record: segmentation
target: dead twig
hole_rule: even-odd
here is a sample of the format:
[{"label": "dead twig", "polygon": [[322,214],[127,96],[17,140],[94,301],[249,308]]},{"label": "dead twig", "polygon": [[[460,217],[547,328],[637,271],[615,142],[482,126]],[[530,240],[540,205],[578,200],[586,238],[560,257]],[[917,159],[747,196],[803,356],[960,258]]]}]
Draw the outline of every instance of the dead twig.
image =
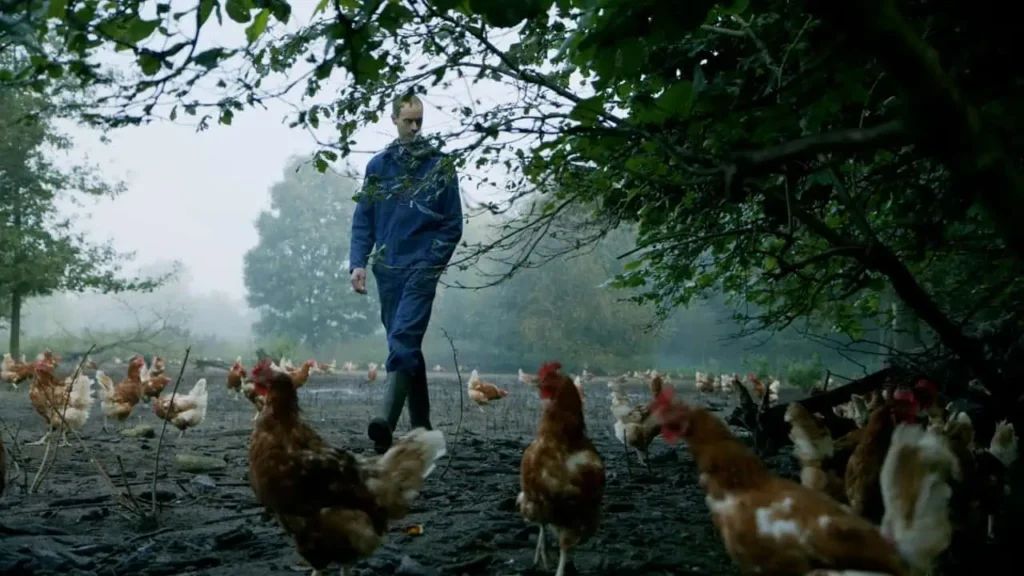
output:
[{"label": "dead twig", "polygon": [[141,516],[142,515],[142,509],[132,492],[131,487],[127,480],[127,476],[124,468],[122,459],[120,455],[116,455],[116,459],[121,475],[122,484],[126,491],[127,500],[131,503],[132,510]]},{"label": "dead twig", "polygon": [[51,449],[54,443],[51,439],[47,439],[43,456],[39,467],[33,478],[32,482],[29,487],[28,492],[30,494],[34,493],[41,482],[47,469],[47,459],[50,454]]},{"label": "dead twig", "polygon": [[[168,422],[168,419],[164,419],[156,450],[152,485],[151,490],[151,516],[155,518],[158,504],[156,495],[157,489],[157,482],[159,475],[160,454]],[[186,348],[183,360],[174,386],[170,398],[169,403],[173,405],[177,390],[182,380],[191,350],[191,346]],[[159,401],[159,398],[155,398],[154,401]]]},{"label": "dead twig", "polygon": [[[0,420],[0,426],[7,434],[11,439],[10,447],[7,449],[16,468],[16,474],[20,474],[22,491],[23,495],[28,493],[28,470],[25,460],[22,455],[18,441],[21,426],[20,422],[12,434],[9,426],[2,420]],[[4,471],[0,471],[0,473],[7,473]]]},{"label": "dead twig", "polygon": [[459,367],[458,354],[452,338],[444,328],[441,328],[441,332],[449,344],[452,352],[455,369],[459,385],[459,398],[460,410],[456,428],[451,446],[449,450],[448,459],[445,467],[440,474],[439,479],[443,479],[451,466],[455,452],[455,448],[457,444],[463,421],[464,407],[464,401],[462,392],[462,385],[461,372]]}]

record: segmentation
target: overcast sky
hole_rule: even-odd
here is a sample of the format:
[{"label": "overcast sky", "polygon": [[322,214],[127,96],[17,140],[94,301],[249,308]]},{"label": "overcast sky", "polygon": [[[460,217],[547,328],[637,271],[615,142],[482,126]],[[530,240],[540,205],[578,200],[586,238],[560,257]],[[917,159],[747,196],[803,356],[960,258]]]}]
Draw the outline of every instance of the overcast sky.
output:
[{"label": "overcast sky", "polygon": [[[218,291],[240,298],[245,297],[242,260],[244,253],[258,242],[253,224],[259,212],[269,206],[268,189],[283,177],[284,166],[291,155],[311,153],[316,147],[311,135],[300,129],[290,129],[282,121],[291,109],[285,103],[271,104],[269,110],[255,109],[236,115],[232,126],[211,125],[210,129],[198,134],[192,126],[160,122],[113,132],[110,144],[100,144],[98,134],[76,127],[70,131],[79,144],[79,152],[101,167],[106,174],[125,181],[129,190],[114,201],[102,201],[90,209],[91,214],[81,227],[98,240],[111,239],[119,250],[136,252],[139,265],[162,260],[180,260],[192,270],[192,290],[200,293]],[[431,106],[432,101],[444,106],[455,100],[466,101],[470,92],[474,99],[490,102],[505,101],[508,90],[498,86],[469,86],[464,83],[449,91],[431,93],[427,99],[426,132],[441,131],[455,124]],[[386,117],[379,124],[362,130],[356,139],[359,150],[381,150],[394,136],[394,127]],[[241,26],[226,23],[224,29],[210,28],[204,44],[235,45],[241,37]],[[307,22],[314,2],[292,2],[298,7],[290,28]],[[361,173],[370,155],[358,153],[347,160]],[[478,198],[480,193],[463,174],[463,189]],[[343,89],[339,79],[336,89]]]}]

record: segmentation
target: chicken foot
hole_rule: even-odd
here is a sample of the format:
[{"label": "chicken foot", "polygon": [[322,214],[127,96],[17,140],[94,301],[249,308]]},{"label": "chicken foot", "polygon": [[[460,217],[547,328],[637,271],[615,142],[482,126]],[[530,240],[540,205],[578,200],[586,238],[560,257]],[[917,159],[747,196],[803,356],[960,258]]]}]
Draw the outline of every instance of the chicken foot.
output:
[{"label": "chicken foot", "polygon": [[52,429],[48,429],[46,433],[38,440],[34,442],[26,443],[25,446],[37,446],[42,445],[47,442],[48,439],[52,432]]},{"label": "chicken foot", "polygon": [[545,543],[545,525],[541,524],[538,536],[537,546],[534,559],[534,567],[539,562],[545,570],[549,570],[549,564],[546,552]]}]

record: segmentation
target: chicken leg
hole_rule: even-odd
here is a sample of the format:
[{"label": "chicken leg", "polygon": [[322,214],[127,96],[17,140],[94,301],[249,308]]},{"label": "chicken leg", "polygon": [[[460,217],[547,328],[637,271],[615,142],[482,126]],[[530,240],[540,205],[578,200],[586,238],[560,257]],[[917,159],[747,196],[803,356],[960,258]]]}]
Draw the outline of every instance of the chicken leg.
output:
[{"label": "chicken leg", "polygon": [[43,445],[48,439],[51,434],[52,429],[48,429],[46,433],[38,440],[34,442],[26,443],[25,446],[36,446]]},{"label": "chicken leg", "polygon": [[560,546],[559,554],[559,558],[558,565],[556,571],[555,576],[564,576],[569,555],[568,550],[564,547]]},{"label": "chicken leg", "polygon": [[649,475],[653,474],[650,462],[649,454],[647,448],[642,449],[638,451],[638,457],[641,461],[646,467]]},{"label": "chicken leg", "polygon": [[549,565],[545,545],[545,526],[541,524],[538,536],[537,549],[536,547],[534,562],[535,567],[539,561],[542,566],[545,570],[549,570]]}]

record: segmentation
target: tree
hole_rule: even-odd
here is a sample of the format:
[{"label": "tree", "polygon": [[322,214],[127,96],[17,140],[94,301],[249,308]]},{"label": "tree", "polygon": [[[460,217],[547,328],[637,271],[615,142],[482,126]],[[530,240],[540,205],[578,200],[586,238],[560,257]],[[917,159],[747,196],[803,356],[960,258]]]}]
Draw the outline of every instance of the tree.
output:
[{"label": "tree", "polygon": [[[477,250],[505,249],[510,270],[531,266],[535,243],[513,247],[567,209],[585,207],[605,232],[635,222],[641,247],[618,285],[639,291],[638,300],[656,304],[663,312],[718,291],[751,305],[750,329],[777,330],[803,320],[859,339],[867,325],[892,325],[890,292],[995,391],[1001,380],[1013,381],[977,334],[987,321],[1021,334],[1021,262],[1024,257],[1024,188],[1017,160],[1021,155],[1021,88],[993,64],[1013,49],[1010,18],[993,22],[986,10],[950,10],[943,3],[882,0],[849,3],[801,2],[692,2],[545,0],[515,3],[410,0],[406,2],[320,3],[314,20],[292,32],[265,35],[270,16],[287,16],[283,1],[231,0],[224,7],[231,18],[248,24],[248,46],[236,53],[251,66],[224,81],[224,97],[214,104],[223,123],[243,107],[273,96],[257,80],[308,62],[313,71],[302,79],[308,103],[294,124],[313,129],[332,120],[339,136],[322,151],[323,162],[350,152],[355,130],[383,114],[393,95],[464,80],[504,83],[521,95],[516,102],[478,109],[460,102],[450,109],[463,125],[448,137],[464,162],[510,166],[514,176],[507,189],[540,192],[547,201],[524,220],[506,222],[506,234]],[[157,89],[157,80],[142,83],[149,99],[135,119],[154,114],[152,94],[180,100],[191,90],[192,72],[217,69],[223,50],[188,68],[187,58],[153,66],[153,56],[129,42],[143,71],[179,87],[178,91]],[[140,37],[166,33],[156,24],[139,25],[139,2],[123,10],[49,15],[59,30],[98,30],[101,41],[111,18]],[[336,69],[350,76],[350,86],[336,98],[314,99]],[[488,32],[501,27],[518,27],[518,41],[501,50]],[[532,135],[531,150],[509,157],[510,142]],[[220,3],[201,0],[194,15],[201,24]],[[35,65],[35,79],[56,59],[43,56]],[[601,237],[591,234],[576,241],[578,247]],[[183,53],[189,42],[167,43]],[[191,111],[204,106],[193,98]]]},{"label": "tree", "polygon": [[244,270],[249,305],[261,313],[255,329],[262,335],[287,337],[316,349],[330,343],[370,333],[379,324],[371,299],[354,293],[350,287],[348,269],[349,237],[354,206],[353,197],[359,185],[355,180],[329,172],[321,175],[309,163],[309,159],[295,159],[286,167],[284,180],[274,185],[270,191],[271,209],[261,213],[256,223],[259,243],[245,255]]},{"label": "tree", "polygon": [[119,274],[121,266],[131,255],[117,253],[109,244],[94,244],[72,229],[73,221],[58,214],[56,201],[62,198],[116,196],[123,187],[105,182],[93,167],[80,164],[65,169],[54,160],[55,153],[71,149],[73,142],[56,129],[43,96],[15,87],[0,87],[0,133],[4,134],[0,147],[0,303],[5,304],[0,316],[7,316],[10,326],[10,354],[20,354],[21,316],[26,299],[62,291],[78,292],[93,290],[108,293],[152,289],[166,278],[124,279]]}]

